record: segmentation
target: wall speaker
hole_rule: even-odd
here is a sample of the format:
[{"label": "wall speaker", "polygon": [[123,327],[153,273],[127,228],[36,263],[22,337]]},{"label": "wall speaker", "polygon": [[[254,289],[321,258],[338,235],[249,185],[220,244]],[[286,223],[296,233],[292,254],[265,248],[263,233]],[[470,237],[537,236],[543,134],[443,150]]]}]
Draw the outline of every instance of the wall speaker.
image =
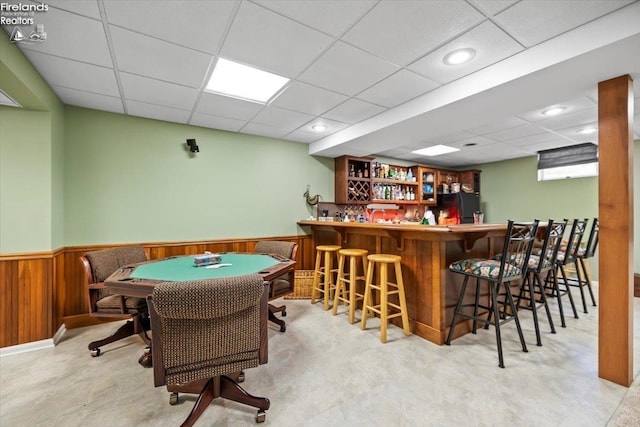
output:
[{"label": "wall speaker", "polygon": [[197,144],[195,139],[187,139],[186,142],[189,147],[191,153],[195,153],[199,152],[199,148]]}]

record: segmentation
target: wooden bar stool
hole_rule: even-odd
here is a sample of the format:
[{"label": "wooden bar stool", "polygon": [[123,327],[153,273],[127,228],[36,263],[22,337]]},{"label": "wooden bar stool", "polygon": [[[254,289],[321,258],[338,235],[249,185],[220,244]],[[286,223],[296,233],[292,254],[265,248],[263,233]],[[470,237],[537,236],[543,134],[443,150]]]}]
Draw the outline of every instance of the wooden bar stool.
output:
[{"label": "wooden bar stool", "polygon": [[335,287],[333,279],[333,274],[338,272],[337,268],[333,269],[333,258],[337,257],[337,253],[342,247],[337,245],[320,245],[316,247],[316,257],[314,274],[312,287],[311,304],[315,304],[317,298],[319,293],[323,294],[324,305],[323,306],[324,310],[329,310],[329,305],[330,295]]},{"label": "wooden bar stool", "polygon": [[[367,256],[368,262],[367,273],[365,283],[365,288],[361,326],[362,331],[366,329],[366,322],[369,312],[379,314],[381,319],[381,342],[386,344],[387,338],[387,324],[389,319],[396,317],[401,316],[404,334],[409,336],[410,332],[401,268],[401,257],[396,255],[384,254],[372,254]],[[388,277],[388,268],[389,264],[393,264],[395,268],[396,283],[389,282]],[[374,304],[372,289],[378,290],[380,294],[380,304]],[[377,264],[379,268],[378,275],[379,279],[377,284],[373,283],[374,270]],[[398,294],[399,305],[389,301],[389,295]],[[393,314],[389,314],[389,307],[399,311]],[[396,289],[389,291],[389,287]]]},{"label": "wooden bar stool", "polygon": [[[349,321],[352,325],[355,321],[355,311],[357,307],[357,301],[363,300],[365,294],[357,292],[358,281],[365,282],[365,276],[367,269],[367,259],[368,251],[363,249],[342,249],[338,251],[338,273],[334,299],[333,306],[333,315],[336,315],[340,301],[349,306]],[[362,275],[358,275],[358,261],[361,261],[362,270]],[[345,264],[348,258],[348,272],[345,272]]]}]

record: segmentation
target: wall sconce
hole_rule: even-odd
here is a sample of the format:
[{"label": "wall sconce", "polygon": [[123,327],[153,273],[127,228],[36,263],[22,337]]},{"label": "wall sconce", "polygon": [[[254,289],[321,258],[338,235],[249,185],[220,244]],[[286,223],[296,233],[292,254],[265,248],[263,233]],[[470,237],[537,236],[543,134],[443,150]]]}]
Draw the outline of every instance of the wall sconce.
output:
[{"label": "wall sconce", "polygon": [[199,152],[199,148],[197,144],[195,139],[187,139],[186,142],[189,147],[189,149],[191,153],[195,153]]}]

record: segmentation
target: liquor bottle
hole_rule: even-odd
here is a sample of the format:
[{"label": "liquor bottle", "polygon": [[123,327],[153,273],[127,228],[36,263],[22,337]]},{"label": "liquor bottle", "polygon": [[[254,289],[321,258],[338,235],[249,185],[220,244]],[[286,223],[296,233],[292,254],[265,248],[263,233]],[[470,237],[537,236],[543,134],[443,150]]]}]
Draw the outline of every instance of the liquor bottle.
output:
[{"label": "liquor bottle", "polygon": [[351,164],[349,174],[350,177],[355,177],[355,169],[353,164]]}]

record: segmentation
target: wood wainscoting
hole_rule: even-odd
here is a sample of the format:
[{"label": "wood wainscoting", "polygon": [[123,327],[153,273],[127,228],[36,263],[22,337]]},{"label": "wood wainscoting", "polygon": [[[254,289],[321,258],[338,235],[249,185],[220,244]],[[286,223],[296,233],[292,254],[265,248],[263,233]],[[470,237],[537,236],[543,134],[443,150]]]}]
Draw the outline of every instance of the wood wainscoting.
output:
[{"label": "wood wainscoting", "polygon": [[[125,245],[91,245],[67,247],[53,251],[45,252],[0,255],[0,348],[48,339],[52,338],[62,324],[68,329],[96,324],[98,321],[88,315],[86,292],[82,284],[82,272],[79,258],[84,252]],[[313,269],[314,253],[311,236],[303,235],[261,238],[233,239],[192,242],[167,242],[139,243],[146,251],[149,259],[157,259],[177,255],[186,255],[202,253],[206,251],[217,252],[252,252],[258,240],[283,240],[296,242],[299,247],[296,269]]]}]

